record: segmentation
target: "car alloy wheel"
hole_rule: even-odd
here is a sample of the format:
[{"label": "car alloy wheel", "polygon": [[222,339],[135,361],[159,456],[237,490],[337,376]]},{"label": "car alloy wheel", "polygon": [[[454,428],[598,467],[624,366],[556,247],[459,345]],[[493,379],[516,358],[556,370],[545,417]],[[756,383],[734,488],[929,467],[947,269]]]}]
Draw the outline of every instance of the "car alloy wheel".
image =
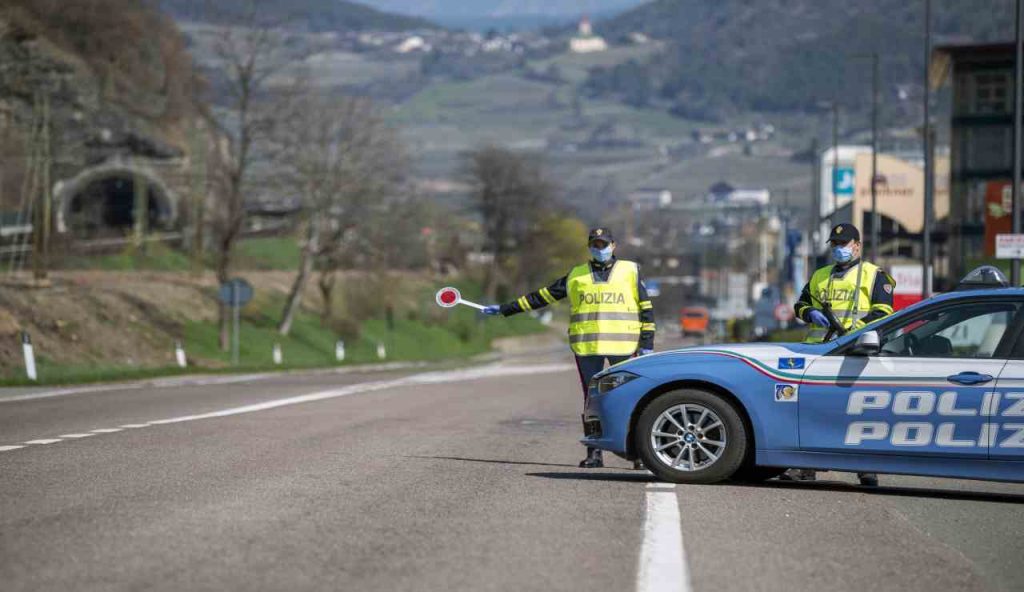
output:
[{"label": "car alloy wheel", "polygon": [[712,410],[699,404],[691,403],[677,405],[665,410],[658,416],[650,433],[651,449],[659,460],[668,467],[680,471],[697,471],[706,469],[720,460],[729,442],[726,428],[720,417]]}]

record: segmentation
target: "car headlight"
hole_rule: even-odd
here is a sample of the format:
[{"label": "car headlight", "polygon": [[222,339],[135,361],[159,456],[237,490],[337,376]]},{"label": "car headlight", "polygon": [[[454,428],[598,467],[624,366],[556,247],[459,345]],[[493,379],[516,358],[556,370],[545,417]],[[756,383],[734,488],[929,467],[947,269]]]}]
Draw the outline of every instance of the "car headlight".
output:
[{"label": "car headlight", "polygon": [[638,375],[625,371],[611,373],[603,376],[597,379],[597,393],[603,394],[621,386],[637,378]]}]

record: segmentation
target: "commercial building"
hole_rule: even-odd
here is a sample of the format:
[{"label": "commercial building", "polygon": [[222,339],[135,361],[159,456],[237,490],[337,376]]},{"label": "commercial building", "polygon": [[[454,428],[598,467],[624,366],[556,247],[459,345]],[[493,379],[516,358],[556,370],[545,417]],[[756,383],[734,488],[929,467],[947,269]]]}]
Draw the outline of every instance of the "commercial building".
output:
[{"label": "commercial building", "polygon": [[1014,46],[1009,43],[999,44],[942,46],[935,49],[931,84],[933,88],[949,85],[952,89],[951,111],[947,114],[951,137],[949,242],[950,276],[959,277],[981,261],[993,258],[995,234],[1009,232],[1011,228],[1011,209],[1010,190],[1012,175]]}]

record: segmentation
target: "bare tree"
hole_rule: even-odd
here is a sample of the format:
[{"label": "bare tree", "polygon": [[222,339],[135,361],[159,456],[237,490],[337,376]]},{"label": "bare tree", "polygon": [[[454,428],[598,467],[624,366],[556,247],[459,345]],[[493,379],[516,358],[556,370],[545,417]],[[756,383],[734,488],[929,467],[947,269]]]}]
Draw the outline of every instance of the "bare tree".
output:
[{"label": "bare tree", "polygon": [[552,188],[544,179],[540,165],[530,158],[499,146],[484,146],[470,153],[467,158],[466,173],[474,188],[474,204],[483,222],[485,248],[493,254],[493,260],[487,271],[484,283],[485,294],[492,300],[496,297],[499,281],[510,262],[510,258],[522,245],[539,213],[549,204],[553,193]]},{"label": "bare tree", "polygon": [[[218,179],[220,192],[212,222],[216,238],[216,276],[220,283],[228,281],[231,275],[234,248],[244,228],[246,191],[251,183],[253,167],[259,156],[259,148],[268,139],[274,120],[281,111],[280,96],[271,88],[270,79],[287,65],[280,27],[282,23],[268,20],[262,16],[268,0],[241,0],[231,3],[231,14],[219,21],[233,23],[219,28],[214,43],[221,84],[220,91],[224,94],[228,113],[220,122],[232,140],[231,156],[221,163]],[[229,317],[226,305],[220,304],[219,311],[221,349],[228,348]],[[224,10],[211,4],[211,11]]]},{"label": "bare tree", "polygon": [[[321,260],[323,268],[330,269],[344,257],[338,250],[358,235],[374,220],[396,214],[389,207],[391,197],[399,193],[406,172],[405,158],[397,137],[370,100],[347,97],[325,97],[307,92],[279,123],[275,140],[278,147],[277,162],[282,168],[282,179],[302,198],[302,215],[305,234],[298,271],[284,308],[278,329],[283,336],[289,332],[306,284],[317,262]],[[333,279],[322,277],[319,285],[328,305],[333,287]],[[373,244],[360,242],[356,252],[349,252],[346,256],[356,259],[372,251]]]}]

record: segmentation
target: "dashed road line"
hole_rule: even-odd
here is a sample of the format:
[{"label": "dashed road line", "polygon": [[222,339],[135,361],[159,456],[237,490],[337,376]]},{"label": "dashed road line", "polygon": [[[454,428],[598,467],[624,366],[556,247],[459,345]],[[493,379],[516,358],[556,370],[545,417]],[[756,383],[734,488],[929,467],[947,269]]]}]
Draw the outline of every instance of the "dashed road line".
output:
[{"label": "dashed road line", "polygon": [[119,426],[120,428],[125,429],[137,429],[147,427],[151,424],[147,423],[144,423],[142,424],[127,424]]},{"label": "dashed road line", "polygon": [[646,497],[646,507],[643,536],[637,576],[636,592],[691,592],[692,588],[683,543],[678,500],[674,484],[651,483],[647,486]]},{"label": "dashed road line", "polygon": [[[61,442],[61,438],[77,439],[95,435],[117,433],[127,429],[140,428],[231,416],[256,412],[287,406],[331,399],[345,396],[408,386],[470,381],[485,378],[494,378],[562,372],[574,367],[567,364],[539,364],[535,365],[512,366],[492,365],[461,370],[428,372],[397,379],[356,384],[344,387],[302,395],[267,401],[255,404],[198,414],[155,420],[144,423],[123,425],[117,428],[103,428],[91,430],[89,434],[69,434],[56,439],[43,439],[26,442],[23,444],[47,444]],[[0,452],[18,449],[25,446],[0,446]]]}]

